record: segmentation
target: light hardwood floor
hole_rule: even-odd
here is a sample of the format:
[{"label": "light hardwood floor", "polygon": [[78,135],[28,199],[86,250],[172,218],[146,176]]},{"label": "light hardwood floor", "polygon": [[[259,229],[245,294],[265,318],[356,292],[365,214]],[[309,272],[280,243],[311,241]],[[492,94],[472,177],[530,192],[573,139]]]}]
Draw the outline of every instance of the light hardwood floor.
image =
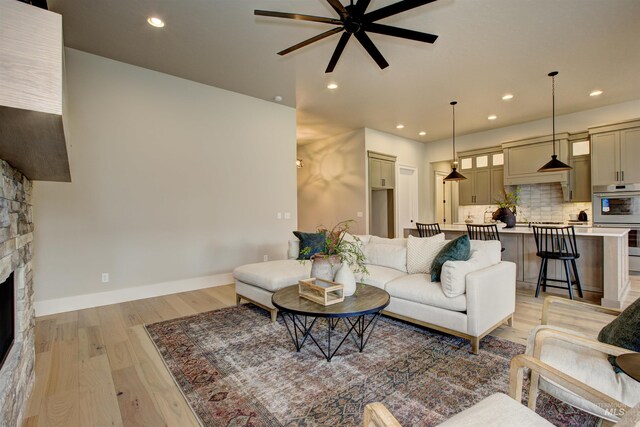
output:
[{"label": "light hardwood floor", "polygon": [[[234,285],[213,288],[42,317],[36,319],[36,382],[28,404],[23,426],[163,426],[195,426],[199,425],[143,328],[143,324],[185,316],[235,305]],[[542,297],[536,300],[529,291],[518,292],[514,327],[502,326],[492,334],[524,344],[529,330],[540,322]],[[556,314],[550,317],[551,323],[579,330],[595,336],[600,328],[610,321],[611,317],[556,309]],[[632,288],[625,302],[627,306],[640,296],[640,276],[632,276]],[[265,311],[265,322],[270,320]]]}]

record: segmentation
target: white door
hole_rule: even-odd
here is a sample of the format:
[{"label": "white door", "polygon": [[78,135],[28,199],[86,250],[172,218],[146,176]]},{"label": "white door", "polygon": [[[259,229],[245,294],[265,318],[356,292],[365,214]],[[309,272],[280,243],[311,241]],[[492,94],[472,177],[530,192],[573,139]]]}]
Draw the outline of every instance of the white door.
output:
[{"label": "white door", "polygon": [[404,237],[404,228],[415,228],[415,223],[418,219],[418,172],[415,167],[405,166],[399,166],[398,171],[398,181],[397,185],[398,197],[397,195],[398,206],[397,210],[398,214],[396,237]]},{"label": "white door", "polygon": [[435,172],[435,214],[434,216],[437,222],[441,224],[449,223],[449,224],[453,222],[451,213],[452,207],[452,182],[442,181],[447,175],[447,173]]}]

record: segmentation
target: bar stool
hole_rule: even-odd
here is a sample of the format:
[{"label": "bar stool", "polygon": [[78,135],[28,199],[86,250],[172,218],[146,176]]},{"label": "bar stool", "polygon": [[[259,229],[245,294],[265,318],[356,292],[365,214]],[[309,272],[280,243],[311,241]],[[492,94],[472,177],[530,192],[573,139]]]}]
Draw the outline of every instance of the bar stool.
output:
[{"label": "bar stool", "polygon": [[[532,226],[537,250],[536,255],[542,258],[535,296],[537,299],[541,288],[546,292],[546,286],[563,289],[568,289],[570,299],[574,299],[573,294],[573,284],[577,286],[579,296],[583,298],[583,293],[578,273],[576,262],[580,255],[577,251],[577,247],[574,226],[558,227]],[[566,280],[558,279],[551,279],[547,277],[547,268],[549,259],[562,261],[566,276]],[[561,286],[547,285],[547,281],[566,283],[567,287]],[[570,263],[576,280],[571,281],[571,275],[569,265]]]},{"label": "bar stool", "polygon": [[429,237],[442,233],[441,229],[440,231],[439,223],[428,224],[422,223],[416,223],[417,228],[419,233],[419,237]]},{"label": "bar stool", "polygon": [[[500,241],[499,232],[496,224],[487,224],[483,225],[467,224],[467,230],[470,240],[495,240]],[[504,252],[505,248],[503,246],[500,252]]]}]

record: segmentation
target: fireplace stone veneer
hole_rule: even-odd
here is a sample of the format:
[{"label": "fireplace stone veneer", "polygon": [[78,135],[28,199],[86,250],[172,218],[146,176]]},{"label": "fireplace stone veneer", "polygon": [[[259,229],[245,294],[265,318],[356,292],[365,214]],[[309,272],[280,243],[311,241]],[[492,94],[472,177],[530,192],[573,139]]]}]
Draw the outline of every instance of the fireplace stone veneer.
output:
[{"label": "fireplace stone veneer", "polygon": [[0,283],[5,281],[14,272],[15,318],[15,332],[14,341],[0,370],[0,425],[14,426],[19,425],[23,417],[26,403],[34,381],[35,346],[34,341],[34,329],[35,321],[33,303],[32,248],[33,230],[31,197],[32,193],[32,184],[23,174],[4,161],[0,159]]}]

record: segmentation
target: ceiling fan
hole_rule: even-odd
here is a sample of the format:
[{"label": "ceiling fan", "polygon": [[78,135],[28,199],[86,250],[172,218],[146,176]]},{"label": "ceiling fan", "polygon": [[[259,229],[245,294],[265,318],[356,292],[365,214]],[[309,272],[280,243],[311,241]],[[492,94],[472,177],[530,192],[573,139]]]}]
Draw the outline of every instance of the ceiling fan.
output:
[{"label": "ceiling fan", "polygon": [[326,0],[339,15],[339,19],[291,13],[259,10],[254,10],[254,15],[319,22],[338,26],[277,53],[281,55],[285,55],[310,44],[330,36],[344,31],[324,73],[332,73],[347,43],[352,35],[356,38],[382,70],[389,65],[385,59],[369,37],[366,32],[376,33],[428,43],[434,43],[439,36],[376,23],[379,20],[432,2],[437,0],[402,0],[398,2],[367,13],[366,10],[372,0],[357,0],[356,4],[351,0],[349,5],[344,5],[338,0]]}]

